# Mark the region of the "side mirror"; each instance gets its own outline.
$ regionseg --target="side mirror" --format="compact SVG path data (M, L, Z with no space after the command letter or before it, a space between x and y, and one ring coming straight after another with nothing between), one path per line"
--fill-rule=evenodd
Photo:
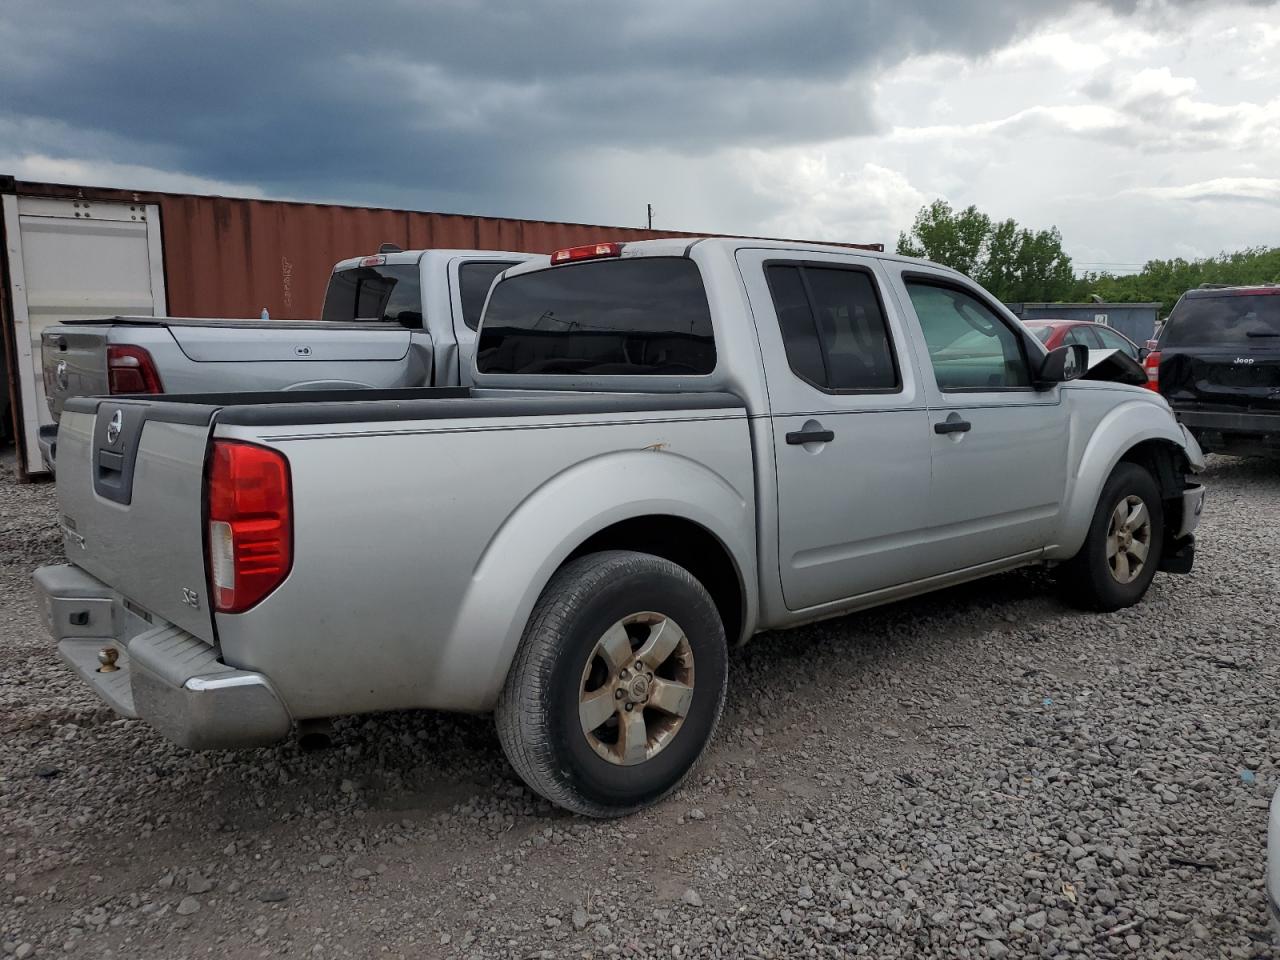
M1145 360L1148 355L1153 351L1148 347L1139 347L1137 359L1141 362Z
M1068 344L1050 351L1042 363L1037 379L1040 384L1048 385L1065 382L1079 378L1088 371L1088 347L1082 344Z

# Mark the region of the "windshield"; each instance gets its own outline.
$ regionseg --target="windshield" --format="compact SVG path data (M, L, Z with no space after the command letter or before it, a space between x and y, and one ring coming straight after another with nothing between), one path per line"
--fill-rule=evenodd
M1054 328L1049 326L1028 326L1028 328L1037 338L1042 343L1047 344L1054 332Z
M416 262L375 266L360 266L333 272L323 304L322 319L341 323L370 322L391 323L410 328L421 328L423 324L419 268Z
M709 373L715 367L716 353L709 306L698 267L689 259L664 257L592 261L521 274L502 280L492 290L482 319L476 365L480 373L570 375L696 375Z
M1234 346L1280 342L1280 294L1227 294L1219 296L1184 296L1175 307L1165 324L1160 342L1162 347L1229 345Z

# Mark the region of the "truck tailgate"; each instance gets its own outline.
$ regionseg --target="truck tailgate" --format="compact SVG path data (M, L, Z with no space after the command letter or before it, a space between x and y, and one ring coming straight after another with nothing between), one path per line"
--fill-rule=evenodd
M51 414L57 420L68 397L101 395L109 393L106 348L110 327L108 321L98 325L59 325L55 330L46 330L42 335L42 371L46 396Z
M146 616L156 615L210 643L214 638L206 587L203 518L203 473L211 420L217 408L141 401L75 398L67 402L59 427L57 491L67 559L120 593Z

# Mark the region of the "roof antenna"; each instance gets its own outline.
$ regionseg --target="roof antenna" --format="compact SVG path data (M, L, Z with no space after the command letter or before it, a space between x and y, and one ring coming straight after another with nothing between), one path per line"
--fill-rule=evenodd
M394 243L385 242L380 245L378 250L378 254L397 253L403 252L402 248Z

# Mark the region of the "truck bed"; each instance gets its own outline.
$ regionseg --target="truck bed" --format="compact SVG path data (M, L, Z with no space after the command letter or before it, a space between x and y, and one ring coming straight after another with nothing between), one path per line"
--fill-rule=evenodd
M112 589L124 605L218 648L225 664L270 675L294 718L407 707L492 709L509 654L545 575L615 510L687 515L718 531L738 556L753 557L755 503L746 408L741 398L724 392L636 393L521 391L468 388L390 390L92 398L69 399L59 432L59 498L69 557L77 566ZM207 596L204 472L211 443L224 441L270 447L286 456L291 479L292 569L276 591L246 613L211 612ZM299 656L298 637L306 637L306 656Z

